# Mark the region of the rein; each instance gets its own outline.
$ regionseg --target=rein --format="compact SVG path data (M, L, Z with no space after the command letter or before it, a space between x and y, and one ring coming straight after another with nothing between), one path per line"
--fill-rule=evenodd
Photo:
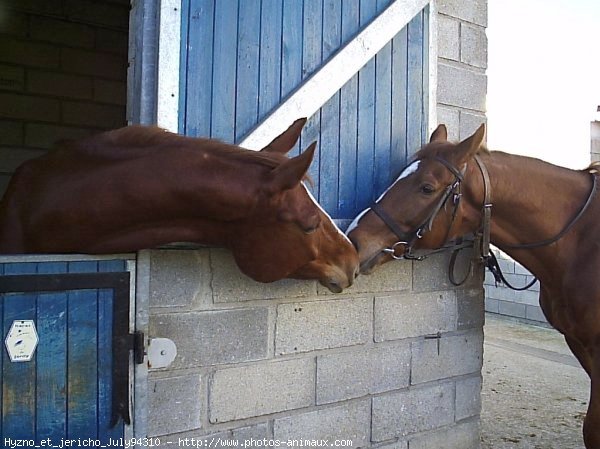
M483 262L494 276L496 283L502 283L511 289L518 291L527 290L537 282L536 277L524 287L516 287L509 283L503 274L496 257L490 250L491 236L491 215L493 203L490 178L488 170L479 156L475 154L474 158L483 178L484 200L482 206L481 221L480 226L474 236L473 240L467 240L460 238L455 241L448 242L438 249L427 253L421 256L415 256L412 252L414 244L427 232L431 231L433 222L440 211L446 204L451 195L453 195L454 208L444 241L447 241L456 217L461 198L461 184L464 180L465 169L461 171L445 160L436 155L433 159L441 163L455 176L455 180L447 186L440 198L423 223L412 232L404 232L390 215L376 201L371 208L400 240L388 248L384 248L382 252L390 254L393 259L423 260L432 255L450 248L454 249L450 259L448 276L451 283L457 287L465 283L471 273L471 269L462 281L457 281L454 275L455 264L459 251L470 247L475 249L479 256L473 259L472 263L477 260ZM592 179L592 187L584 205L559 233L551 238L524 244L498 244L504 248L515 249L531 249L547 246L559 240L569 232L590 207L597 188L597 180L595 174L591 173ZM400 245L404 245L406 249L402 256L395 256L396 248Z

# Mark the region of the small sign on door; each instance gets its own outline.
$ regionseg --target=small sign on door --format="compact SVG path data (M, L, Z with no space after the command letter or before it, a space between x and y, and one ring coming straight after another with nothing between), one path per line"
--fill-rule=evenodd
M31 361L35 352L39 340L34 321L32 320L15 320L12 324L5 340L5 343L11 362L24 362Z

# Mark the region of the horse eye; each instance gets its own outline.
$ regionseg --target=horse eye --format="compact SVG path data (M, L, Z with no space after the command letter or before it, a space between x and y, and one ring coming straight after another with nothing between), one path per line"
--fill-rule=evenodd
M431 185L429 184L425 184L421 186L421 192L426 195L429 195L435 192L435 188Z

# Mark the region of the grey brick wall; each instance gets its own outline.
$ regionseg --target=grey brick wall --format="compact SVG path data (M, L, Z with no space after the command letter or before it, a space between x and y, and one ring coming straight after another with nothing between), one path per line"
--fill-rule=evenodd
M78 138L101 130L125 126L126 75L128 40L129 0L82 1L29 1L9 0L2 3L0 17L0 196L4 191L16 167L26 160L44 154L57 139Z
M596 120L596 121L591 122L590 128L591 140L591 160L592 162L596 161L600 161L600 121Z
M481 379L483 309L481 277L471 279L466 286L452 290L440 279L445 273L425 277L426 266L435 269L448 263L448 254L435 255L430 262L391 262L371 276L359 277L356 285L339 295L321 292L316 283L284 280L270 285L253 282L239 273L230 254L222 249L209 248L196 250L149 250L149 266L138 271L151 274L147 280L150 307L149 336L170 338L177 344L178 355L171 367L150 370L148 378L148 434L166 441L213 436L244 439L256 435L261 438L288 439L352 439L354 448L390 445L399 448L422 447L448 435L457 443L444 449L472 449L478 445L463 446L465 441L478 441Z
M548 324L539 305L539 282L536 282L529 290L523 291L515 291L502 284L496 285L495 281L490 272L486 270L484 283L485 293L485 310L488 312L507 316L535 323L541 323ZM498 249L494 249L497 258L500 266L507 280L516 287L524 286L530 282L533 278L532 274L520 264Z

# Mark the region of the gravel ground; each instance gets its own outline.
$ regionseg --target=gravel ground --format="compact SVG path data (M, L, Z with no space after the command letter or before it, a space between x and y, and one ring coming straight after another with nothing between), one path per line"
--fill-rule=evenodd
M587 375L570 352L562 336L555 330L513 322L487 315L485 329L482 404L482 449L584 449L581 429L587 406L590 382Z

